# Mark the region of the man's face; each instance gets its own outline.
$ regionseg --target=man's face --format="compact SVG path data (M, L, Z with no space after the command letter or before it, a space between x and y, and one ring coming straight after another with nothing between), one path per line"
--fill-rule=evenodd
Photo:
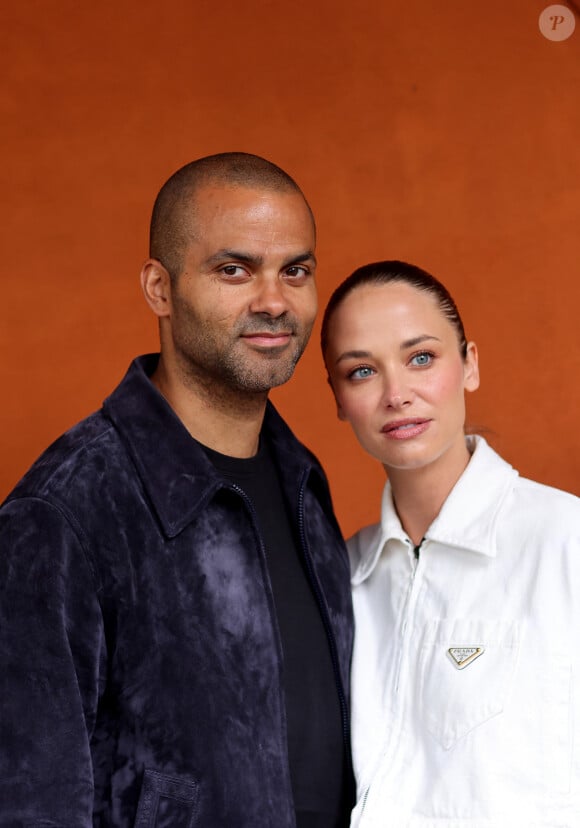
M171 287L170 331L177 368L184 383L204 391L211 397L235 394L264 393L288 380L308 341L317 309L314 248L315 234L311 216L302 196L295 192L280 192L214 184L204 187L195 194L195 212L192 218L193 236L184 253L182 270Z

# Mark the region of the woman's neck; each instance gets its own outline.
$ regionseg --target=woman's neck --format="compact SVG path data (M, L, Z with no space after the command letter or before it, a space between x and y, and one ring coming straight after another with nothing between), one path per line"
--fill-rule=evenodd
M420 544L430 526L438 515L445 501L468 464L470 455L464 442L455 449L451 449L444 455L428 465L415 469L402 469L386 468L391 486L395 507L403 528L415 546Z

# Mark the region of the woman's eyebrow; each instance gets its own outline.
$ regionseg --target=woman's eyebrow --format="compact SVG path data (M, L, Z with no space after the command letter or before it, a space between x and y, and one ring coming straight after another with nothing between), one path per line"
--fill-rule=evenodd
M344 352L336 359L336 364L337 364L344 360L349 359L362 359L371 357L371 353L367 351L357 350L350 351Z
M441 340L436 336L427 334L423 334L402 342L400 346L400 350L405 350L426 341L433 340L440 342ZM335 364L337 364L344 360L351 359L368 359L372 357L371 352L363 350L351 350L342 353L336 360Z
M433 335L423 334L405 341L401 343L400 348L402 350L413 347L425 341L430 340L435 340L439 342L441 341L439 338Z

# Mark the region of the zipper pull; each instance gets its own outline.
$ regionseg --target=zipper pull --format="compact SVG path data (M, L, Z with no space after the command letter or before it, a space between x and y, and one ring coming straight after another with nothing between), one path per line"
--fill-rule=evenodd
M415 546L413 546L413 551L415 559L418 562L420 554L420 551L424 541L425 541L425 537L423 537L419 544Z

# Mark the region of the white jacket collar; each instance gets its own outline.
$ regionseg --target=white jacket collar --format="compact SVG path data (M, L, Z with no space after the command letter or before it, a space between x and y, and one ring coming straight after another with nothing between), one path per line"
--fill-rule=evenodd
M502 504L518 473L492 449L481 436L466 437L472 455L468 465L445 501L439 514L426 532L425 538L429 540L495 558L497 553L496 536L496 523ZM402 527L394 506L390 484L388 480L383 492L381 522L363 529L357 536L354 544L349 543L350 551L354 552L352 583L359 584L369 576L375 567L385 544L392 539L408 542L408 538Z

